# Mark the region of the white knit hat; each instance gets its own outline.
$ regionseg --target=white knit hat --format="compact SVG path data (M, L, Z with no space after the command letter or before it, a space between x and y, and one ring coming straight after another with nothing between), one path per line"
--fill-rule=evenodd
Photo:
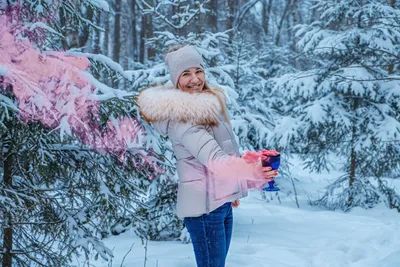
M169 53L168 53L165 59L165 64L170 74L170 78L175 87L177 87L179 78L183 71L190 68L194 67L204 69L204 64L201 56L198 52L194 46L185 46L177 50Z

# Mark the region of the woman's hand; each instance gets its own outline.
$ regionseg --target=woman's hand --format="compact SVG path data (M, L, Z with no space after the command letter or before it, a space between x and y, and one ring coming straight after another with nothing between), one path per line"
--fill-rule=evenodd
M278 175L278 171L276 170L272 170L272 168L270 167L263 167L260 161L254 167L253 172L254 176L259 179L271 180L272 179Z
M240 203L240 200L238 199L232 202L232 207L235 208L239 207Z

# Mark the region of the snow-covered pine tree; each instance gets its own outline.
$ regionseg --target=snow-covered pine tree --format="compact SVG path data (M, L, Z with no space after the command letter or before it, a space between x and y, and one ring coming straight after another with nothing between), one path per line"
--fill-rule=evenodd
M0 60L1 122L0 134L2 151L1 158L0 199L0 228L3 266L70 266L73 255L84 253L88 257L95 253L106 259L113 254L102 242L101 238L107 236L123 218L140 221L141 197L146 194L147 179L157 176L162 161L154 151L147 152L142 145L141 127L132 119L138 115L133 105L133 95L107 86L83 71L88 64L85 59L50 51L52 47L61 47L58 40L61 36L54 25L63 25L58 19L49 15L61 12L80 18L76 27L92 24L75 13L74 8L81 8L73 1L60 1L58 5L50 5L50 1L2 1L0 7L2 56ZM93 8L104 7L104 1L79 1L84 6ZM42 52L33 48L30 44L41 48ZM109 58L99 58L111 63ZM109 64L116 70L115 64Z
M383 176L400 167L400 121L399 104L400 94L398 54L400 41L399 21L400 15L399 9L395 7L396 1L392 2L376 0L366 1L362 0L316 1L314 6L321 15L320 20L297 28L298 47L304 54L304 62L310 62L308 67L294 74L285 75L276 79L274 90L281 97L276 99L276 109L284 115L275 128L274 139L283 146L303 154L308 169L319 171L333 167L328 157L333 154L346 159L342 166L334 166L346 171L346 175L328 187L326 194L319 200L313 203L332 209L348 210L355 206L370 207L381 201L387 201L389 207L398 207L399 199L381 180ZM370 181L370 176L379 179Z

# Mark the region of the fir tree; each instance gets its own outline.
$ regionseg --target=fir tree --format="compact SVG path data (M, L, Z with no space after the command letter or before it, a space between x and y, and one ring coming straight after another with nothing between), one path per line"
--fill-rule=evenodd
M371 207L389 196L385 184L380 181L382 176L399 169L400 159L398 138L400 133L399 112L399 73L398 56L400 36L399 27L399 11L391 6L385 1L350 1L346 0L338 1L327 0L316 3L315 7L321 15L320 19L309 25L299 26L297 30L298 47L304 54L304 60L312 63L312 68L307 68L294 74L285 75L276 80L275 90L277 97L276 109L284 115L275 128L275 141L292 150L302 153L306 161L306 167L318 171L332 167L328 157L333 153L348 160L341 167L347 174L329 187L327 193L316 204L334 209L339 208L347 210L355 206ZM390 207L396 206L398 202L392 194ZM379 184L369 182L368 177L375 177Z
M90 65L86 58L50 50L61 46L58 40L61 36L54 25L63 24L50 14L61 12L78 18L80 26L92 24L76 14L74 8L82 7L71 1L61 1L56 5L49 5L47 1L2 2L0 13L0 32L2 57L0 61L1 120L0 137L2 152L1 157L0 202L3 266L70 266L72 257L77 254L84 254L88 257L95 253L106 259L112 258L112 251L103 244L101 238L108 236L123 218L129 217L133 221L144 221L141 216L142 198L146 193L148 179L155 178L161 171L162 160L151 146L143 147L146 140L141 127L134 118L138 116L133 100L134 94L111 88L84 71ZM100 1L83 1L78 4L96 9ZM106 58L107 63L113 62Z

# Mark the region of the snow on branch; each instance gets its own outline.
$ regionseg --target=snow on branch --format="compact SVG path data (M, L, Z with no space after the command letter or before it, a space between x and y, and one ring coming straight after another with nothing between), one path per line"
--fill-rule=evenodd
M81 56L100 62L104 65L118 73L125 78L130 81L132 81L132 76L127 71L123 70L123 68L119 63L114 61L110 58L104 55L100 54L85 53L74 51L67 51L66 54L69 55Z
M105 0L88 0L89 3L94 6L100 9L101 10L108 12L110 11L110 7L107 1Z
M140 0L138 5L142 12L146 14L150 13L155 15L164 21L170 26L177 29L181 29L185 27L195 16L201 13L206 13L207 9L203 6L210 2L210 0L204 0L200 3L199 3L197 8L193 9L188 5L182 8L185 10L181 13L178 13L173 16L173 18L178 18L180 19L178 24L174 23L167 15L163 14L161 10L163 6L168 5L177 5L173 3L166 1L160 2L156 1L152 1L152 3L146 0Z

